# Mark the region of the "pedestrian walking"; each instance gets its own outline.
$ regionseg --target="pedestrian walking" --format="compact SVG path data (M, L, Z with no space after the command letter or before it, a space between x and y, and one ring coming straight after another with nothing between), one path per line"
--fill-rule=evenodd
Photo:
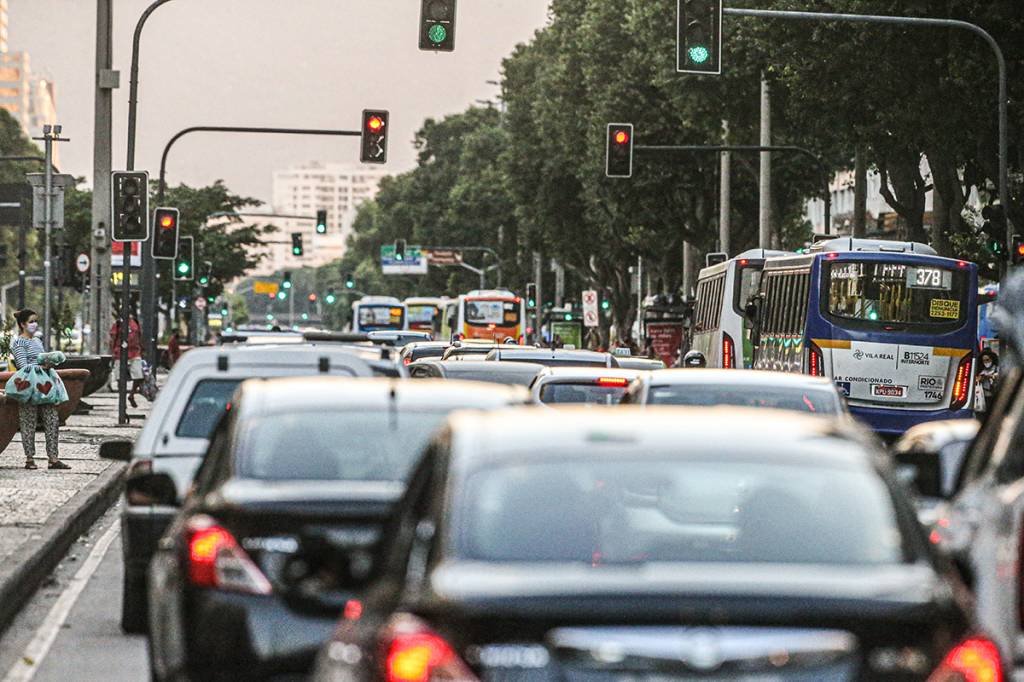
M72 468L59 459L59 418L56 405L67 400L67 394L48 360L61 355L44 353L43 343L35 336L38 329L38 319L35 310L23 309L14 314L20 332L12 342L11 347L17 372L11 377L6 392L9 397L19 402L19 424L26 461L25 469L37 469L35 462L35 436L37 423L41 419L43 427L49 469L67 470ZM44 381L39 383L41 377Z
M142 391L145 375L142 361L141 330L135 313L133 311L129 317L129 330L127 342L128 368L128 376L131 381L131 389L127 399L133 407L138 407L134 396ZM113 358L113 368L112 377L115 387L119 385L121 342L121 322L115 312L114 321L110 330L110 346Z

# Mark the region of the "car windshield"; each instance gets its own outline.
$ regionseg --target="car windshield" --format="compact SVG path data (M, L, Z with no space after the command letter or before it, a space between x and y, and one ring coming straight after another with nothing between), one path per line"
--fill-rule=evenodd
M478 325L513 326L519 324L519 306L516 302L509 300L466 300L465 305L465 316L466 322L472 325Z
M241 379L219 379L215 380L203 380L199 382L191 395L176 429L175 436L187 438L209 438L212 432Z
M740 458L731 459L723 452L708 460L635 458L567 459L490 467L473 472L462 484L455 506L458 517L452 524L456 557L472 560L499 562L578 562L593 566L661 562L887 565L908 561L890 492L874 471Z
M299 413L275 414L272 419L257 419L246 433L244 445L236 456L239 477L271 481L293 480L402 481L406 478L433 432L447 415L447 411L390 411L382 409L361 411L314 411Z
M833 316L863 324L880 325L891 324L917 326L956 325L964 321L967 311L966 299L968 284L967 273L941 267L872 261L868 262L840 262L828 264L827 291L828 312Z
M825 390L808 390L804 388L789 388L754 385L735 385L727 386L703 384L672 385L652 386L647 397L647 404L694 406L734 406L778 409L825 415L836 415L842 411L841 403L837 395Z
M614 382L610 385L591 381L572 383L561 382L557 383L546 383L541 388L539 397L541 402L545 404L582 404L608 406L617 405L627 390L627 382Z

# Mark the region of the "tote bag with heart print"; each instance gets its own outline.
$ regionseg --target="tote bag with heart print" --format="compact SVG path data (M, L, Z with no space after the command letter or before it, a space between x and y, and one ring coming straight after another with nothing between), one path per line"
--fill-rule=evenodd
M55 371L51 369L47 370L33 363L19 370L5 383L5 392L8 397L18 402L36 405L55 405L68 401L68 396L65 386Z

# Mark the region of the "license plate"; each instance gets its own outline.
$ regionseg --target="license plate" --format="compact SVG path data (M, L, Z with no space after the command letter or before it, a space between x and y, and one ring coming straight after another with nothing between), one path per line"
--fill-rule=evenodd
M871 390L874 397L900 398L905 397L906 393L906 387L894 385L872 385Z

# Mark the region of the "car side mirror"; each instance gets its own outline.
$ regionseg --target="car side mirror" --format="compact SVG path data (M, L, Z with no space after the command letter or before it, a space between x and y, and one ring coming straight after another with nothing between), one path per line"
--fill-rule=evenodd
M133 442L125 439L117 439L103 442L100 446L99 452L99 456L104 459L127 462L132 459Z
M908 451L895 454L896 476L900 482L910 488L920 497L936 499L945 499L949 497L951 492L944 489L943 482L942 459L939 453L920 451Z

